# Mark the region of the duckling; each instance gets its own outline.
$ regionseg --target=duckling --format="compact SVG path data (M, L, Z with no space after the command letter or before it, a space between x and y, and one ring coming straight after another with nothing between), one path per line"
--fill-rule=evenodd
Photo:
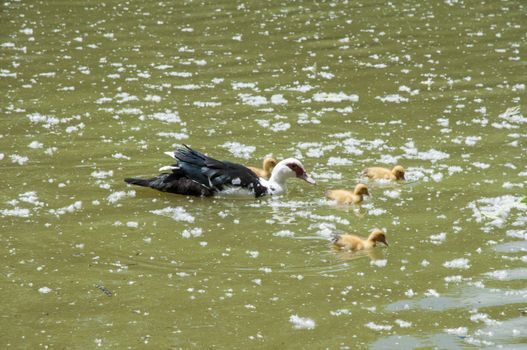
M362 174L363 175L371 179L376 179L399 180L405 180L405 171L403 167L398 165L391 170L386 168L378 167L371 167L364 170Z
M357 204L362 202L364 194L370 196L367 186L364 184L358 184L355 188L353 192L348 190L344 190L340 189L336 190L329 190L325 192L325 196L329 199L336 200L338 204Z
M377 242L380 242L388 246L386 239L385 233L379 229L375 229L369 236L367 239L351 234L335 235L332 240L335 245L341 249L345 249L353 251L363 250L368 249L375 247Z
M248 168L254 172L257 176L267 179L269 179L269 178L274 167L276 166L277 162L274 158L265 158L263 161L263 169L258 168L254 167L246 167Z

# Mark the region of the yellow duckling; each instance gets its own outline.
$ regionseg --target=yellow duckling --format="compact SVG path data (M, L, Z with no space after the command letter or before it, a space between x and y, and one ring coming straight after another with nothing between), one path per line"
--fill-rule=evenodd
M336 190L329 190L325 192L325 196L329 199L336 200L338 204L357 204L362 202L364 194L370 196L367 186L364 184L358 184L355 188L353 192L348 190L344 190L340 189Z
M391 170L386 168L378 167L371 167L364 170L362 174L363 175L371 179L376 179L399 180L405 180L405 171L403 167L398 165Z
M367 239L351 234L335 235L332 240L332 241L338 248L343 249L354 251L369 249L375 247L377 242L380 242L388 246L386 239L385 233L379 229L375 229L369 236Z
M254 172L257 176L267 179L269 179L269 178L274 167L276 166L277 162L274 158L265 158L263 161L263 169L258 168L254 167L246 167L248 168Z

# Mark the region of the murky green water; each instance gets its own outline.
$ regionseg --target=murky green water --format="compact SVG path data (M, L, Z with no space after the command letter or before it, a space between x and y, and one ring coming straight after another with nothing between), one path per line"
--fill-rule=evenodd
M0 80L2 91L0 143L0 234L2 313L0 342L7 348L197 348L349 349L527 347L527 317L520 311L527 306L527 206L518 202L526 194L525 39L526 10L523 1L446 1L320 3L238 2L108 2L6 1L1 5ZM319 183L315 188L292 180L287 195L269 199L195 199L125 186L123 177L152 175L170 160L162 153L183 142L218 158L257 166L265 155L300 158ZM340 208L322 198L328 188L352 188L364 166L397 164L406 166L408 182L400 185L369 184L373 197L360 208ZM391 247L357 255L334 252L328 240L334 232L356 232L364 235L374 227L385 228Z

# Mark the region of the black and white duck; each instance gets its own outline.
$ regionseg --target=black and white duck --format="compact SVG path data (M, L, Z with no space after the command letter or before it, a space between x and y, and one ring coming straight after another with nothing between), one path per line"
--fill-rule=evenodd
M227 161L220 161L210 157L183 144L184 147L177 148L174 152L166 152L166 154L174 158L177 162L173 165L160 167L161 174L150 179L128 178L123 180L129 184L153 188L165 192L206 197L220 195L250 195L257 197L280 194L286 191L286 183L287 179L296 177L302 179L311 184L315 184L313 178L308 175L300 161L293 158L284 159L276 164L271 173L269 180L257 176L254 172L243 165Z

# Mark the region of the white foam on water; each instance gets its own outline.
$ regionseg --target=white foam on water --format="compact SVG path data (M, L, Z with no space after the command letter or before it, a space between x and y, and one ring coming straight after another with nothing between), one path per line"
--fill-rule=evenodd
M396 319L395 322L396 323L397 323L400 328L410 328L412 326L412 322L405 321L400 319Z
M37 290L42 294L47 294L51 292L52 290L52 289L46 286L42 287Z
M158 112L151 115L151 118L165 122L170 123L181 123L181 120L177 111L166 110L163 112Z
M163 137L173 138L177 140L181 140L188 139L189 137L189 135L183 132L179 133L173 132L160 132L156 135Z
M266 97L241 93L242 94L238 94L238 96L244 104L252 106L259 106L263 105L268 104L268 101Z
M126 224L127 227L131 228L135 228L139 227L139 223L135 221L128 221Z
M338 165L336 166L343 165L352 165L353 163L353 161L349 159L338 157L330 157L327 162L328 167L329 166L331 166Z
M463 277L460 275L455 275L453 276L448 276L444 278L444 281L447 283L458 283L463 281Z
M450 157L451 156L447 153L433 149L423 152L418 152L415 158L423 160L428 160L434 163L440 160L446 159Z
M390 325L380 325L373 322L368 322L370 323L365 324L366 327L376 331L388 331L392 329L393 327Z
M473 213L473 216L478 223L485 221L490 225L495 226L501 226L509 216L513 209L523 210L527 210L527 204L521 202L523 197L508 195L503 195L503 196L483 198L468 203L467 208L472 209Z
M271 97L271 103L277 105L284 105L288 103L288 101L284 98L282 94L277 94L272 96Z
M247 254L252 258L256 258L258 257L260 253L257 251L246 251Z
M203 101L197 101L193 102L193 105L201 108L210 107L218 107L222 105L222 103L221 102Z
M486 325L489 326L493 326L501 324L501 322L496 320L491 319L488 314L482 313L477 313L472 315L471 314L470 319L471 321L477 323L482 322Z
M385 267L387 264L387 260L385 259L379 259L375 260L371 260L370 262L370 265L373 265L379 267Z
M425 296L434 297L438 297L440 296L438 292L436 290L432 289L428 289L424 294Z
M294 237L295 233L289 230L282 230L274 233L273 232L273 236L280 237Z
M458 173L463 172L463 168L459 166L449 166L447 170L448 170L448 175L450 176L456 173Z
M121 153L114 153L113 155L112 153L112 158L119 159L123 159L130 160L131 158L131 157L124 155Z
M379 208L373 208L368 210L368 214L374 216L379 216L385 214L387 211L385 209Z
M198 237L202 236L203 231L201 228L195 227L197 228L185 229L181 234L181 236L185 238Z
M465 327L460 327L456 328L444 329L445 332L449 334L460 336L466 336L468 333L468 329Z
M291 315L289 319L290 323L292 323L295 329L314 329L316 325L315 321L312 319L305 317L301 317L297 315Z
M241 158L247 159L251 158L252 154L256 150L256 146L250 146L242 144L238 142L232 142L228 141L221 145L221 147L226 149L232 154L236 157Z
M10 155L11 162L19 165L25 165L29 160L30 159L26 156L21 156L17 154L14 154Z
M30 210L26 208L20 208L16 207L12 209L4 209L0 210L0 214L3 216L23 217L29 217L30 215Z
M338 309L334 311L330 311L330 315L335 316L347 315L351 315L351 310L347 309Z
M446 233L443 232L435 235L431 235L430 237L431 243L438 245L443 243L446 239Z
M509 273L505 270L495 270L497 271L488 272L484 274L486 276L493 279L501 280L505 280L509 277Z
M271 131L275 132L284 131L285 131L291 128L291 124L286 122L279 122L272 124L270 127Z
M119 201L124 198L128 197L131 198L135 197L136 193L135 190L130 190L128 191L117 191L112 193L107 197L107 201L113 204Z
M112 177L113 175L113 170L106 171L102 171L102 170L100 171L93 171L90 175L98 179L103 179L108 177Z
M339 180L337 179L342 179L343 175L340 173L339 173L332 171L326 171L324 172L311 172L311 175L318 180L321 179L334 179Z
M319 102L341 102L345 101L358 102L359 100L359 96L354 94L348 95L347 96L344 92L334 93L329 93L324 92L320 93L315 93L312 97L314 101Z
M185 208L184 208L180 206L176 207L168 207L161 209L149 211L152 213L156 215L166 216L171 218L176 221L181 221L186 222L193 223L195 220L194 216L187 212Z
M142 110L138 108L124 108L117 111L118 114L133 115L138 115L143 114Z
M402 92L406 92L410 94L411 96L418 95L419 93L419 89L414 89L413 91L410 87L403 85L401 86L400 86L398 90Z
M233 90L248 89L256 89L257 87L257 83L247 82L233 82L232 81L231 86Z
M469 269L470 267L469 260L465 258L459 258L443 263L443 265L444 267L454 269Z
M505 112L499 115L499 118L503 119L511 123L515 123L520 124L527 123L527 118L526 118L521 114L520 107L516 107L508 108Z
M475 162L471 164L474 165L472 166L482 169L488 169L490 166L490 164L486 163L479 162Z
M395 198L399 198L401 194L399 190L386 190L382 193L388 197L395 199Z
M524 230L520 229L521 230L507 230L506 235L510 237L523 239L527 240L527 230L523 229Z
M375 99L377 99L384 103L386 102L391 103L396 103L398 104L404 102L408 102L409 100L410 99L400 96L402 95L396 94L389 94L391 95L380 96L376 96Z
M185 84L183 85L179 85L173 86L174 89L185 90L197 90L201 89L201 86L196 84Z
M155 102L159 102L161 101L161 97L157 95L147 95L144 99L146 100L144 101Z
M72 213L81 209L82 207L82 201L75 201L74 203L68 206L63 207L55 209L50 209L49 212L50 214L58 216L63 215L67 213Z
M44 206L44 203L39 201L38 200L38 196L36 192L34 191L29 191L18 195L20 196L19 197L19 200L24 202L32 204L35 206Z
M297 85L290 87L286 87L282 90L299 92L303 93L311 91L314 87L308 84L301 84L303 85L298 84Z
M410 298L411 298L417 294L411 289L407 289L409 290L405 291L405 295Z
M28 146L29 148L36 149L43 148L43 143L40 142L35 140L36 141L32 141Z
M190 72L183 72L173 71L171 72L167 72L166 75L170 76L179 77L188 78L193 76L194 75Z

